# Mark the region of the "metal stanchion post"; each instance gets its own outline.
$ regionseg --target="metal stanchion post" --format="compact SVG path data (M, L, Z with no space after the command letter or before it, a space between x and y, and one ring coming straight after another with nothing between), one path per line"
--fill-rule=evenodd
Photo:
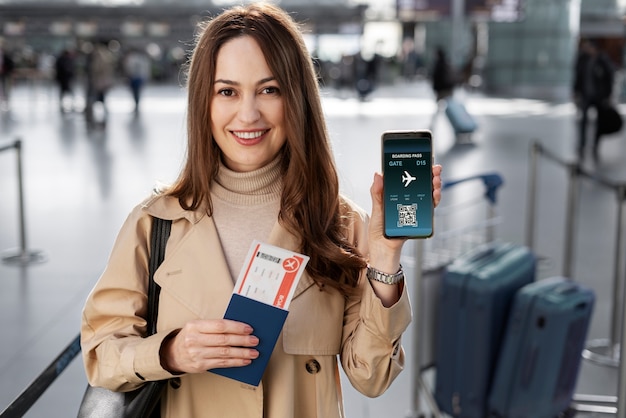
M411 408L407 414L407 418L417 418L423 416L420 412L421 409L420 402L422 394L434 418L440 418L442 415L433 397L425 383L422 377L420 343L421 345L421 320L420 315L422 299L423 271L424 248L423 241L419 239L415 241L415 280L413 284L412 300L413 312L412 360L413 364L413 368L411 376Z
M583 352L583 357L591 361L607 366L616 367L620 365L620 330L624 321L623 305L625 300L621 296L624 288L623 277L622 258L625 252L623 238L624 222L623 208L625 196L625 189L626 185L623 184L616 187L618 207L617 212L617 223L615 247L614 260L614 273L612 295L613 295L611 316L610 335L608 339L596 339L588 342L586 348Z
M567 163L557 158L549 153L545 153L542 146L537 142L533 142L531 146L529 169L529 182L528 187L526 231L526 246L535 251L535 228L537 205L537 183L539 175L538 171L539 167L538 161L540 154L544 154L549 158L559 164L568 168L568 190L566 206L565 229L565 245L563 259L562 273L564 277L572 279L572 262L575 243L574 225L575 225L577 213L576 213L578 194L578 176L580 169L578 163Z
M420 337L421 330L419 317L421 302L421 290L423 275L422 267L423 265L423 242L420 240L415 240L414 246L415 250L415 271L412 296L413 315L412 356L412 360L413 368L411 376L411 410L407 413L407 418L418 418L420 409L420 394L421 390Z
M534 234L536 214L536 199L537 189L538 167L538 156L542 149L540 143L534 141L531 146L529 169L529 173L528 194L527 203L526 238L525 242L527 247L534 251L535 240Z
M574 228L577 216L577 211L578 187L579 183L578 179L579 167L578 163L570 163L568 166L568 191L566 209L565 232L565 248L563 256L563 265L562 269L564 277L572 280L573 278L572 265L573 253L575 245L575 237Z
M26 240L26 232L24 210L23 176L22 165L22 156L21 152L22 148L20 139L17 139L12 146L16 149L17 161L18 193L19 215L20 248L18 249L16 253L10 253L2 257L3 262L10 264L26 264L44 262L46 258L41 251L28 250Z
M626 220L623 212L624 202L626 198L626 184L621 184L617 190L617 199L618 203L616 240L614 258L615 281L614 285L611 336L609 348L609 353L616 362L620 362L620 349L619 345L625 334L621 330L625 323L626 304L623 295L626 291L626 282L624 275L623 257L626 252L623 237L623 232L625 228ZM621 412L626 410L620 408ZM620 370L625 368L620 366Z
M624 254L623 241L620 237L619 243L620 243L619 254L616 250L616 262L622 270L621 275L623 279L621 297L621 341L618 356L619 366L618 382L617 405L617 416L622 417L626 416L626 362L619 360L626 358L626 346L625 342L626 330L626 278L623 273L626 271L626 267L618 260L622 260L621 256ZM620 220L618 234L621 238L625 228L623 215L623 208L626 195L625 185L621 185L618 191L619 205L619 214Z

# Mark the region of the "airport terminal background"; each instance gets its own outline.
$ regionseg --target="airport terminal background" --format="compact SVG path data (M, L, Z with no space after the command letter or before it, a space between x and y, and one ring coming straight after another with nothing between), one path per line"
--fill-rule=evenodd
M128 211L148 193L156 181L171 181L180 167L184 145L185 93L180 70L193 37L193 22L222 8L228 2L192 1L173 3L155 0L122 4L69 1L19 1L0 1L0 24L3 47L15 55L16 69L11 81L11 94L0 114L0 238L2 291L0 295L0 411L7 407L77 335L83 301L101 272L117 232ZM543 157L538 160L537 218L529 225L530 148L535 141L565 163L576 161L575 147L577 111L571 100L572 67L579 39L594 39L609 53L618 71L614 98L622 114L626 114L622 84L625 1L612 0L502 1L515 12L492 17L473 0L419 2L386 0L365 2L284 0L281 4L307 23L309 45L318 58L324 103L343 191L368 210L372 173L379 168L379 135L386 129L431 128L435 136L435 160L444 165L444 179L450 180L487 172L500 173L505 181L497 198L497 239L525 245L530 227L536 232L534 248L541 257L540 277L563 274L565 219L569 181L567 167ZM597 162L587 155L581 165L597 179L581 179L577 204L574 257L569 270L573 279L595 289L598 298L588 339L603 339L611 334L616 282L624 282L624 254L616 254L615 237L625 232L617 217L621 202L610 189L597 184L598 177L618 185L626 182L626 139L623 132L605 138ZM122 71L107 98L108 115L106 125L89 125L84 116L84 77L79 68L95 39L106 39L120 59L131 47L144 48L152 61L152 75L136 113ZM434 47L444 44L457 71L465 74L455 93L480 124L473 137L458 139L435 102L428 78ZM414 336L412 327L404 337L408 366L383 397L368 400L344 383L345 406L348 418L403 417L413 413L415 363L412 358ZM80 358L75 359L27 413L28 417L74 417L86 382ZM577 393L614 397L618 392L618 368L583 360ZM76 53L78 69L73 102L62 111L51 70L56 55L67 46ZM375 58L378 70L373 91L364 98L358 97L350 70ZM403 258L409 277L417 275L415 242L407 243ZM481 194L480 186L470 185L459 194L444 196L443 205ZM32 261L9 262L11 255L24 253L33 254ZM23 172L23 214L20 210L18 167ZM611 416L611 404L603 412L580 412L579 416ZM11 145L21 140L21 165ZM458 8L464 3L474 8L471 15ZM430 3L432 11L417 8Z

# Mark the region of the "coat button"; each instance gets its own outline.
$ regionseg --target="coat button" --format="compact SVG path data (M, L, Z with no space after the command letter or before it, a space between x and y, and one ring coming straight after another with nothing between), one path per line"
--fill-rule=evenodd
M318 361L314 359L308 360L305 366L308 373L313 374L317 374L321 369L321 367Z
M179 389L181 385L181 379L178 377L173 378L169 379L169 383L172 388L175 389Z

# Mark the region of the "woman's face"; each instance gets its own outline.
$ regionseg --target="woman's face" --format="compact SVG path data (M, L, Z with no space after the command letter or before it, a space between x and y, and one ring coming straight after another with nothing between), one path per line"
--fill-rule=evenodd
M263 167L273 160L286 142L284 123L284 102L276 80L270 70L259 46L255 40L247 35L233 39L225 43L218 52L213 96L211 100L211 126L214 139L222 152L224 164L231 170L241 172L251 171Z

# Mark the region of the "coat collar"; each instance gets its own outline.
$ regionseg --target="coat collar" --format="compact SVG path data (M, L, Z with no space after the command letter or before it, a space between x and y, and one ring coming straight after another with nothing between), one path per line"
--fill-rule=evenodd
M183 209L176 198L155 193L144 201L142 205L143 209L150 215L164 219L173 220L183 219L184 218L193 224L197 224L203 217L207 215L207 211L206 204L202 204L198 210L192 211Z

